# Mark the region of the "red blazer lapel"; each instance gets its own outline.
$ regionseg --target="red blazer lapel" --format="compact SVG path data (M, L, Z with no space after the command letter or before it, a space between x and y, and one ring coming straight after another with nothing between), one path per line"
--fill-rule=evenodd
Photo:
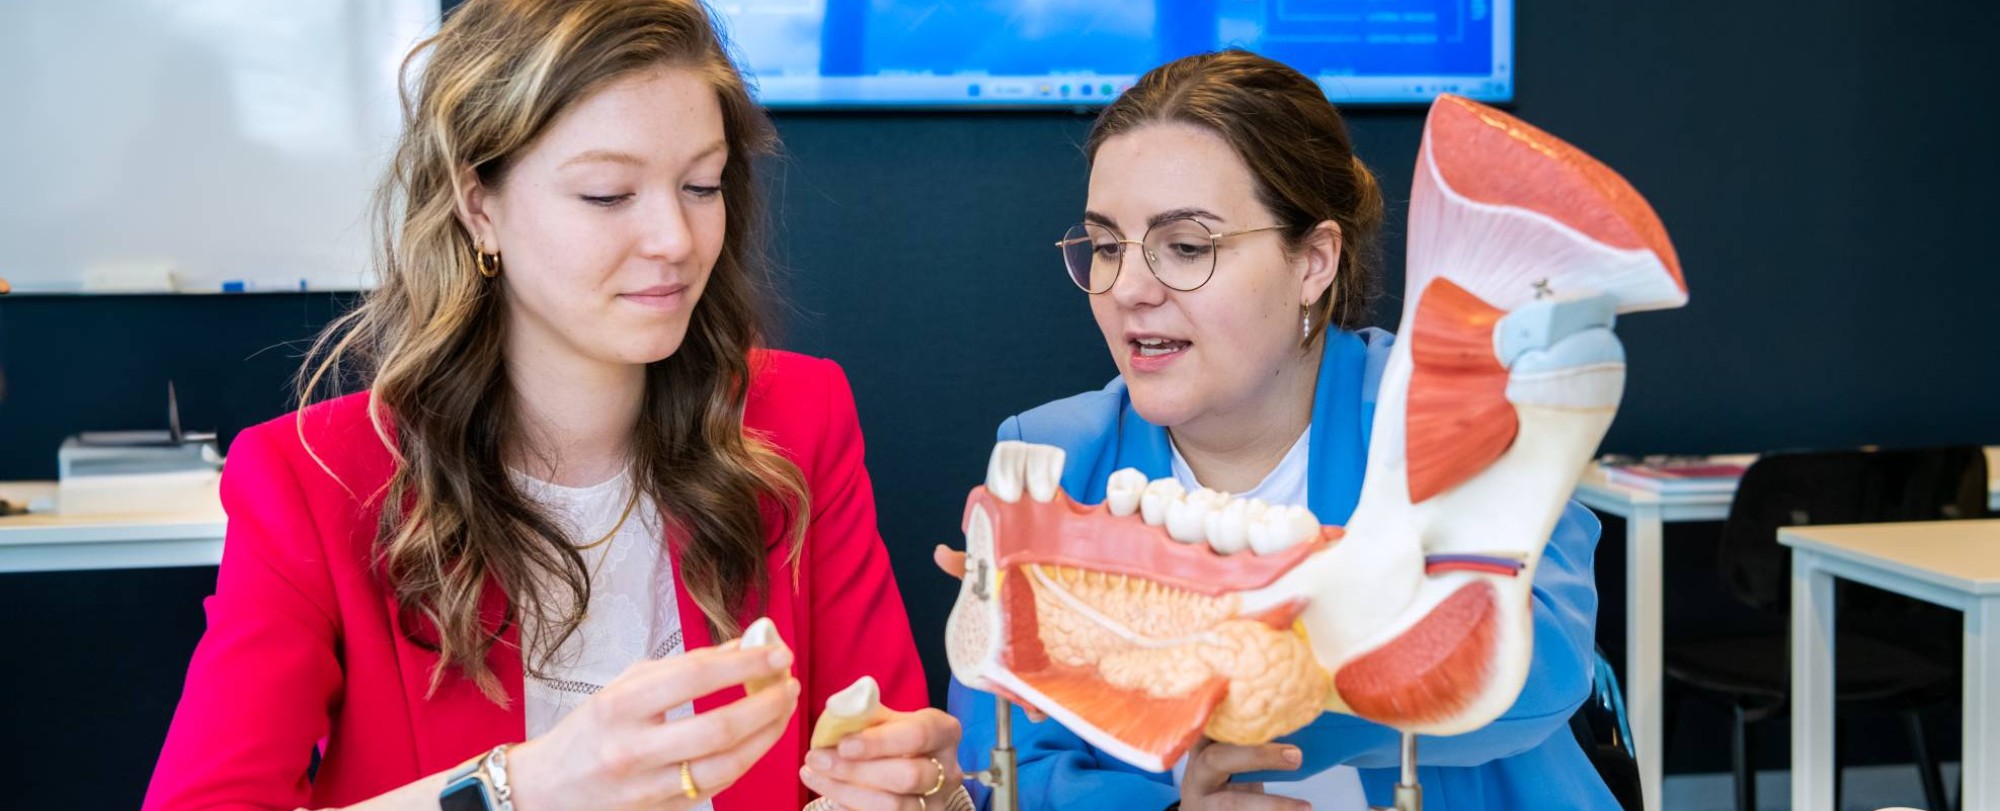
M447 672L431 694L432 675L440 656L399 634L395 645L403 682L403 697L411 718L418 773L427 775L446 770L497 744L519 742L525 738L524 673L517 624L500 625L506 608L506 597L497 584L489 581L482 599L482 620L490 630L500 630L501 638L488 653L487 663L508 694L505 707L493 702L470 680L455 672ZM391 617L396 617L397 605L390 594L388 610Z
M732 786L712 799L716 811L759 811L800 808L810 799L798 777L798 769L803 765L805 708L801 706L793 715L781 737L764 756ZM667 547L672 558L678 608L685 650L691 651L714 644L705 616L687 588L681 563L681 543L670 537ZM735 686L694 701L696 713L707 712L743 698L745 694L741 686ZM802 649L789 616L773 604L772 619L777 623L780 634L801 660L808 654ZM775 554L769 559L773 583L790 583L789 567L782 567L783 557ZM739 624L746 625L756 617L738 617ZM800 665L795 660L793 669L796 674Z

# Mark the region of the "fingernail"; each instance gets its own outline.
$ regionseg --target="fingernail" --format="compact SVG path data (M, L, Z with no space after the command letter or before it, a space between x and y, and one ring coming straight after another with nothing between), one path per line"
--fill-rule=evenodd
M813 752L808 755L807 762L808 767L812 769L824 771L831 769L833 764L833 758L828 754L824 752Z
M802 689L801 683L795 679L792 679L787 681L787 689L791 696L795 698L801 693Z
M802 766L799 772L801 781L809 783L814 781L816 774L814 770L808 766Z
M1283 759L1288 765L1296 767L1301 764L1302 758L1301 750L1295 747L1287 747L1283 753Z
M768 657L768 661L771 666L775 668L781 668L786 667L792 662L792 652L788 649L781 646L772 651Z

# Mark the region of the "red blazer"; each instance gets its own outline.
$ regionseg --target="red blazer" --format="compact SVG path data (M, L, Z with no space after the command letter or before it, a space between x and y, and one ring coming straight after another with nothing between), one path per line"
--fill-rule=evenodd
M393 461L369 424L365 392L314 406L304 412L305 445L292 415L243 431L231 446L221 491L230 518L216 592L205 603L209 626L193 657L184 691L145 801L144 809L287 809L351 804L450 768L493 746L524 739L523 670L515 629L488 656L512 700L504 707L488 700L469 681L450 673L435 695L425 697L436 658L395 631L396 603L370 565L380 505L376 494L392 475ZM797 779L811 727L827 698L865 673L880 681L885 705L906 711L928 705L924 677L878 525L849 383L835 363L777 351L756 352L744 423L801 467L811 491L812 511L797 586L779 533L766 534L772 587L767 612L796 654L794 670L803 687L799 710L777 744L735 785L712 799L718 811L797 809L811 797ZM687 648L713 644L686 587L677 589ZM326 748L315 781L305 779L310 751L323 740ZM695 704L698 713L743 695L738 688ZM307 443L339 478L332 478L307 454Z

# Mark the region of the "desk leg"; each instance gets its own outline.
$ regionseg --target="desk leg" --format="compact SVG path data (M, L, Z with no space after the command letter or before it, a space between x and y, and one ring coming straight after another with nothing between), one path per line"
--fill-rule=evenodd
M2000 807L2000 751L2000 683L1995 683L2000 677L2000 597L1989 596L1971 601L1966 612L1964 647L1964 720L1961 770L1964 776L1964 794L1956 807L1964 809L1979 809Z
M1627 648L1626 689L1629 721L1632 725L1644 808L1662 809L1663 751L1663 522L1658 504L1636 504L1627 518L1626 549L1627 566L1626 579L1627 600L1626 627Z
M1834 673L1834 597L1833 576L1819 569L1819 554L1795 548L1792 553L1791 675L1793 696L1792 729L1792 809L1833 809L1836 774L1834 759L1835 714Z

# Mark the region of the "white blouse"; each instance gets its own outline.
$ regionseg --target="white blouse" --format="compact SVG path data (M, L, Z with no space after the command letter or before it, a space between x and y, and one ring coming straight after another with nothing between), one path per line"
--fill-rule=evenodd
M515 472L512 479L523 495L544 507L571 543L582 546L611 535L607 542L580 551L591 581L590 602L579 627L548 659L541 676L528 675L525 686L526 735L532 738L546 733L590 696L642 659L660 659L681 654L685 650L671 556L665 551L663 524L653 500L642 496L634 503L630 473L583 488L560 486ZM551 590L557 611L569 607L567 587ZM691 702L670 710L668 720L693 716ZM533 640L535 628L524 626L522 640ZM537 651L529 653L529 662L538 661ZM632 512L620 522L629 504ZM696 809L712 808L704 801Z

